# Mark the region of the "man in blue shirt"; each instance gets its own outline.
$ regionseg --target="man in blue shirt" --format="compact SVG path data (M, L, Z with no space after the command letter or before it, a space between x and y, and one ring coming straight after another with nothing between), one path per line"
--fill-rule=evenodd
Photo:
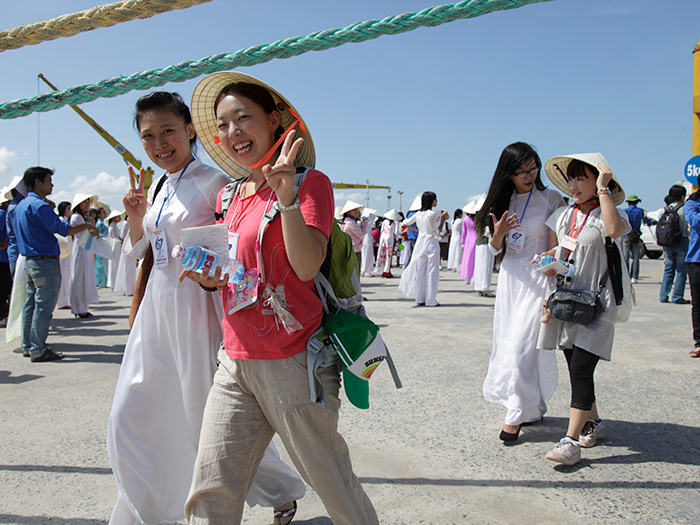
M20 254L26 257L25 268L27 275L27 296L22 314L22 348L24 357L30 357L32 362L52 361L64 358L63 353L56 353L47 346L46 342L49 326L59 293L61 281L60 265L59 261L60 249L54 234L58 233L63 236L74 235L88 228L95 237L99 234L97 228L90 224L72 226L60 220L45 199L53 190L52 176L53 170L42 167L33 167L26 170L23 179L28 191L27 195L17 206L15 214L15 231Z
M638 283L640 262L642 255L641 226L642 222L647 225L651 224L651 220L646 216L646 211L636 205L642 200L632 193L627 200L628 206L625 211L627 212L631 229L630 233L623 236L622 241L623 255L628 268L632 283ZM630 265L630 257L633 259Z

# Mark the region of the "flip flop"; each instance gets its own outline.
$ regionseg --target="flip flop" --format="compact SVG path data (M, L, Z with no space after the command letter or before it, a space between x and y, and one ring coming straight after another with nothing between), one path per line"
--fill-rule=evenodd
M689 353L689 356L692 358L700 358L700 347L696 348L695 349L695 350Z
M57 353L47 347L44 353L36 358L33 357L29 360L32 362L45 362L59 360L64 358L64 353Z

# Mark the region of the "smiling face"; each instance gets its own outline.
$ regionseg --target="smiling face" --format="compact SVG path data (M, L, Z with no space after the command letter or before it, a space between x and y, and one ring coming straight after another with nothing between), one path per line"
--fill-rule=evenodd
M188 124L169 110L155 110L143 113L139 119L139 131L143 147L150 159L160 168L172 173L179 171L192 159L190 140L196 135L192 123Z
M582 204L590 200L596 196L597 188L596 183L597 175L591 166L585 165L584 171L573 176L567 172L569 178L567 185L571 193L572 201L576 204Z
M252 166L262 158L275 143L275 137L274 133L280 122L280 117L277 111L268 113L259 105L250 99L237 94L229 94L222 98L216 109L218 136L227 153L235 160L247 166ZM275 162L273 157L269 162Z
M518 168L510 177L511 180L515 186L516 191L518 194L522 194L530 192L534 186L539 170L537 162L534 158L531 158L521 164Z

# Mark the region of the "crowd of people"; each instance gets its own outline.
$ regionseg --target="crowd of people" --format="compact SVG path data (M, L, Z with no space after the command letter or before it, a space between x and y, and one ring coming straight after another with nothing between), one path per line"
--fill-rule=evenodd
M46 341L50 322L54 309L70 309L77 319L93 318L88 305L99 303L97 287L108 287L127 296L133 294L133 276L138 263L136 259L119 258L123 231L118 227L124 213L116 211L108 215L107 206L97 201L97 196L77 193L71 203L64 200L57 205L49 198L53 190L53 170L37 166L27 169L23 175L14 178L0 193L4 201L0 206L0 316L4 327L13 322L22 338L22 354L33 362L54 361L64 357L62 353L53 351ZM93 242L89 237L108 239L109 224L112 228L109 241L101 246L109 246L109 256L101 256L89 249ZM121 286L115 285L120 274L124 275Z
M620 303L609 256L611 243L620 238L632 281L638 281L638 251L632 234L646 218L637 197L630 194L628 210L618 208L626 199L620 182L601 153L552 157L544 165L533 146L519 141L506 147L499 158L487 194L450 214L437 208L438 195L426 190L411 204L406 217L394 209L382 214L351 200L335 209L331 180L315 167L315 148L306 122L283 95L257 78L231 71L206 76L195 88L190 108L177 93L155 91L137 100L134 123L147 156L162 172L146 194L144 172L129 170L130 188L123 201L125 213L98 207L96 195L80 194L52 209L52 170L35 166L4 190L5 201L0 208L0 247L6 246L6 260L0 258L0 276L25 275L26 298L21 311L23 353L35 363L63 358L45 343L54 307L69 308L78 319L89 318L100 286L133 295L131 323L108 424L107 450L119 493L109 523L120 524L175 522L184 518L190 523L240 523L245 503L271 507L275 525L291 523L308 484L315 490L335 524L379 523L374 507L353 471L348 446L338 430L341 363L313 361L307 345L323 320L324 308L313 281L326 257L334 220L349 237L359 273L364 277L393 278L392 267L404 267L397 288L419 307L436 307L442 261L483 297L490 297L493 269L499 272L494 311L492 353L483 386L484 400L503 405L507 412L498 438L507 444L519 440L521 427L541 422L558 381L555 350L561 350L568 364L571 393L569 427L545 458L569 466L580 461L582 450L605 438L606 429L597 407L594 374L599 360L610 361ZM686 200L674 186L667 197L667 209L676 214L683 208L679 246L668 244L661 301L666 303L676 274L672 302L682 304L686 267L690 282L696 358L700 355L700 211L697 191ZM211 272L187 271L171 254L186 229L217 224L226 229L229 259L244 270L237 282L220 266ZM583 322L563 296L587 292L595 296ZM90 237L111 239L112 254L95 254ZM270 440L277 433L294 465L284 463ZM208 166L195 157L200 143L220 169ZM560 266L539 266L544 257L553 258ZM542 171L557 190L545 186ZM311 385L323 396L309 396ZM9 296L6 278L1 291Z

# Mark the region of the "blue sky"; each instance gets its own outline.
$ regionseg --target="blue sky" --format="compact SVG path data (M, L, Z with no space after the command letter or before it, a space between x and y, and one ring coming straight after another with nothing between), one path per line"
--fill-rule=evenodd
M406 33L240 69L267 82L286 95L307 121L316 146L317 166L334 181L390 186L392 190L370 190L370 206L384 211L389 207L406 209L415 195L428 190L438 193L438 207L452 212L471 196L486 191L503 146L520 139L536 146L543 160L555 155L599 150L605 155L626 191L641 196L643 208L658 209L670 185L683 178L683 169L692 152L692 114L693 50L700 37L700 4L699 0L554 0ZM61 89L238 50L251 46L437 5L427 0L316 0L239 2L235 0L216 0L202 5L1 53L0 102L32 97L49 89L36 78L40 72ZM36 163L56 168L54 200L70 200L75 192L91 191L117 209L128 182L122 158L67 106L58 110L0 122L0 186ZM146 92L133 92L84 104L80 107L141 160L150 165L132 125L134 101ZM2 30L94 7L100 2L83 0L15 2L3 11ZM198 79L162 86L189 99ZM365 202L365 190L336 190L339 205L348 198Z

